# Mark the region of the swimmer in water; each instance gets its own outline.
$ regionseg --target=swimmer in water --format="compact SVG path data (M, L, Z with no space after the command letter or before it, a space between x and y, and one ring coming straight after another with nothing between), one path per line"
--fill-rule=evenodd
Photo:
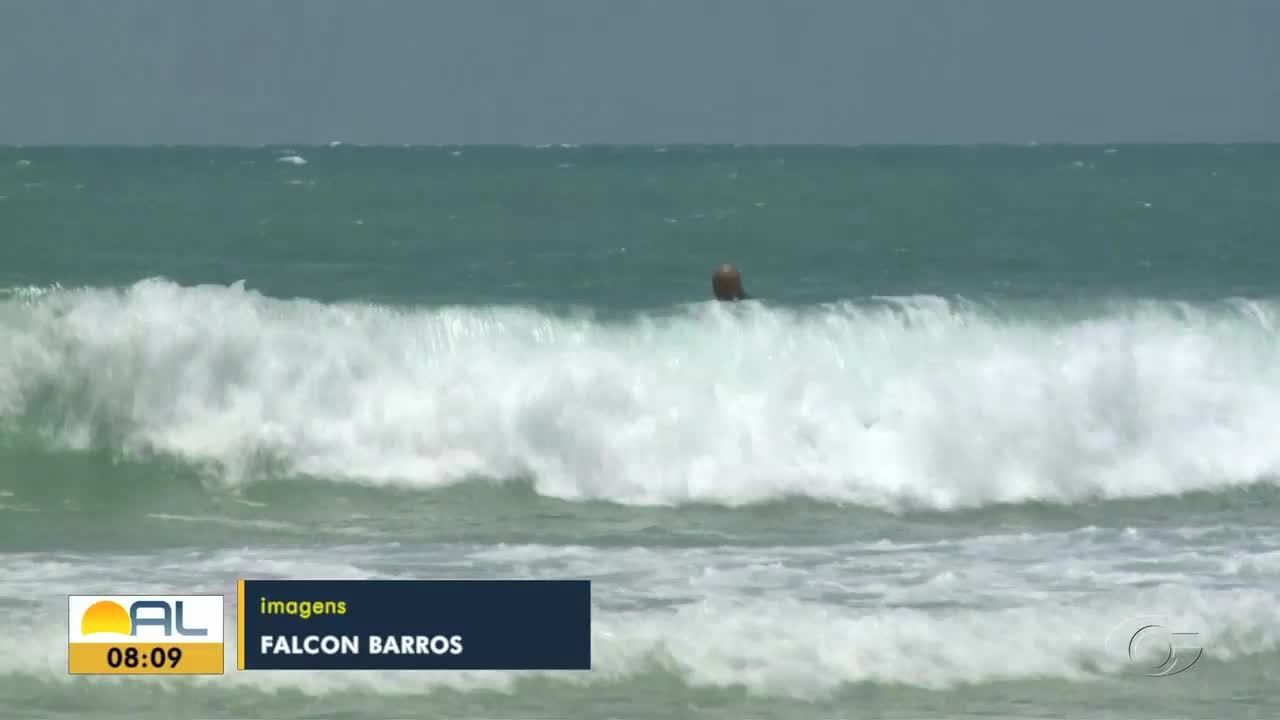
M743 288L741 274L733 265L725 264L715 270L712 279L712 287L715 298L721 301L735 301L749 299Z

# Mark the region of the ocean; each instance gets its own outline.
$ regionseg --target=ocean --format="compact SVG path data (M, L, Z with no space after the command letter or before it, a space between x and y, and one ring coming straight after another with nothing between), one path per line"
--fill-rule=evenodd
M362 147L337 143L312 147L0 148L0 710L4 719L395 718L826 720L863 718L1272 719L1280 715L1280 487L1280 146L702 147ZM233 632L224 677L70 677L67 672L68 593L226 593L231 624L238 578L585 578L593 581L592 670L573 672L235 672ZM1125 643L1146 624L1177 635L1179 672L1158 677L1160 642L1130 658ZM724 262L741 268L749 302L711 301L710 272Z

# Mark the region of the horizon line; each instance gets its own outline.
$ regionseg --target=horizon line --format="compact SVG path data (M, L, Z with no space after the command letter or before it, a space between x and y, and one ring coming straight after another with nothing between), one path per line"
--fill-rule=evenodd
M955 148L1015 148L1060 147L1088 148L1127 146L1231 146L1252 145L1259 146L1280 145L1280 139L1272 140L1247 140L1161 141L1139 140L1095 141L989 141L944 143L898 142L830 143L778 142L772 143L698 142L560 142L526 143L502 142L446 143L365 143L336 140L324 142L300 142L278 141L263 143L176 142L141 143L123 142L0 143L0 149L56 149L60 148L107 149L201 148L216 149L251 149L292 148L327 149L343 147L380 149L395 148L591 149L714 148L759 149L794 148L829 149L907 148L920 149Z

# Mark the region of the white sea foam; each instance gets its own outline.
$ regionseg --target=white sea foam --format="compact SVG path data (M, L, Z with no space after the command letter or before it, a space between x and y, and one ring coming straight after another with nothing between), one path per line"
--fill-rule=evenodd
M65 290L0 298L0 418L39 425L62 447L108 442L130 452L158 451L220 465L228 482L251 482L254 459L269 454L288 471L356 482L432 487L475 477L532 477L538 492L567 499L600 498L631 504L742 503L796 495L889 508L913 505L945 509L1038 499L1065 502L1222 489L1280 476L1280 356L1272 305L1250 302L1213 313L1190 306L1135 306L1080 322L1005 321L931 297L793 311L759 306L698 306L684 313L617 323L559 318L520 308L444 308L408 310L268 299L239 287L184 287L154 279L121 291Z
M191 683L324 694L353 689L413 696L439 689L515 691L517 679L534 673L234 673L235 640L228 646L227 676L209 679L141 678L69 678L66 674L64 605L55 598L92 588L133 588L142 576L151 592L207 592L227 595L226 622L234 623L234 580L249 568L259 578L593 577L592 673L548 673L559 682L585 684L620 682L659 671L694 687L745 687L751 694L808 699L829 695L852 683L873 683L939 689L965 684L1044 679L1087 681L1140 671L1128 657L1127 639L1146 624L1157 623L1172 632L1194 632L1206 658L1225 662L1276 651L1280 644L1280 610L1273 577L1246 590L1232 587L1232 569L1218 565L1187 580L1159 581L1161 572L1127 576L1124 567L1135 558L1173 546L1167 530L1153 530L1128 537L1113 530L1082 528L1074 531L975 537L937 542L883 542L832 546L664 548L525 545L511 546L365 544L327 547L322 554L310 547L179 550L105 556L58 553L9 554L0 568L0 599L7 609L0 638L0 675L28 675L49 683L155 682L169 687ZM1230 554L1223 548L1195 543L1195 557L1162 559L1185 569ZM1276 537L1255 553L1235 548L1243 563L1273 558Z
M1126 653L1126 638L1150 617L1161 620L1170 629L1194 628L1204 658L1224 662L1275 651L1280 644L1280 607L1273 597L1256 592L1194 594L1178 609L1152 612L1135 603L1053 605L956 612L937 612L889 608L866 610L794 601L714 598L664 611L593 612L592 671L587 673L436 672L430 673L361 672L234 672L236 638L228 637L225 675L211 678L149 678L69 677L66 673L66 628L55 612L14 615L0 639L0 676L18 674L58 684L154 683L175 686L193 684L225 688L233 685L266 691L291 690L317 695L356 690L402 695L424 695L440 689L514 691L520 676L543 675L564 683L586 685L616 682L655 672L671 674L690 687L743 687L752 695L807 699L821 698L857 682L936 689L1004 681L1054 679L1084 682L1138 671ZM225 622L235 622L230 606Z

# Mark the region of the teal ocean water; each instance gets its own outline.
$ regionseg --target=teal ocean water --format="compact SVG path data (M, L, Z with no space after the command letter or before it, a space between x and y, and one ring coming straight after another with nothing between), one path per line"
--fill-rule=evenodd
M651 147L358 147L191 148L0 148L0 716L7 718L483 718L754 719L919 718L1276 718L1280 638L1280 146L847 148ZM245 672L205 678L69 677L65 668L68 592L225 592L240 578L583 577L594 580L593 671L570 673ZM1128 637L1154 622L1203 651L1192 668L1167 678L1144 675L1159 642L1129 658ZM753 300L728 306L710 301L710 271L724 261L740 266Z

